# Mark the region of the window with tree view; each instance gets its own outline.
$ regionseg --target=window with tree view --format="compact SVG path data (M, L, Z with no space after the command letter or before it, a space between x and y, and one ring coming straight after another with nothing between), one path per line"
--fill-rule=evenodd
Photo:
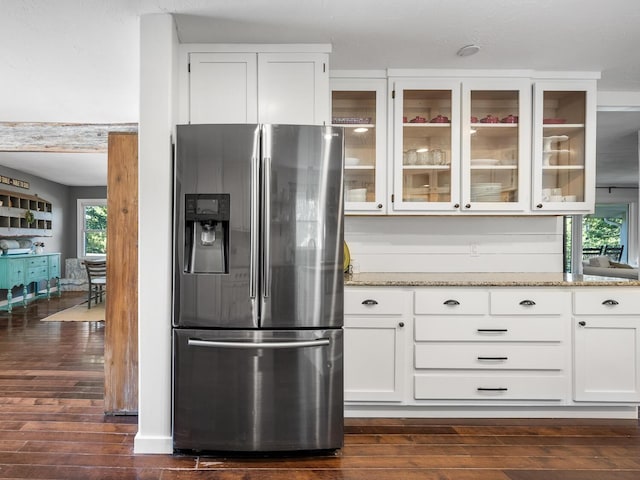
M79 242L79 256L83 257L98 256L102 256L106 255L107 238L107 207L105 201L82 201L79 210L81 220L81 238Z

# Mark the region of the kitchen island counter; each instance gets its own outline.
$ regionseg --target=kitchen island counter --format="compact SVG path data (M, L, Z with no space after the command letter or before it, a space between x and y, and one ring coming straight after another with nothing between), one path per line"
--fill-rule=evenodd
M479 286L488 287L493 286L516 287L525 286L532 287L543 286L564 287L601 286L615 287L622 286L640 286L640 280L588 275L578 275L559 273L522 273L498 272L494 273L484 272L450 272L446 273L396 272L361 272L363 273L346 274L344 278L344 286L406 286L410 287L431 286Z

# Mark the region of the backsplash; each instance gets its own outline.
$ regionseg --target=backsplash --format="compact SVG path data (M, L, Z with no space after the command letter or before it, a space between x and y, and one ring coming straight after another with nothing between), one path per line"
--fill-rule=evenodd
M347 216L344 221L345 233L355 271L370 272L563 272L563 228L562 217L549 216L537 217L365 217Z

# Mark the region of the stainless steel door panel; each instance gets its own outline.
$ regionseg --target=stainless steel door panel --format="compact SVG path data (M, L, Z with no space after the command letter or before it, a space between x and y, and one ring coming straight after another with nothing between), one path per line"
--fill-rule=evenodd
M306 327L317 328L343 326L343 137L341 128L313 126L267 125L263 127L263 179L267 181L263 188L263 212L267 215L262 219L263 253L261 328L293 328Z
M333 449L343 446L343 341L341 329L328 330L278 331L262 330L244 331L222 330L174 330L174 449L255 452Z
M257 250L259 213L255 207L259 199L258 158L259 127L255 125L178 125L175 176L175 193L174 282L174 325L185 327L213 327L232 328L255 327L258 321L258 254ZM229 248L228 254L229 274L196 274L184 272L184 195L190 193L230 193Z

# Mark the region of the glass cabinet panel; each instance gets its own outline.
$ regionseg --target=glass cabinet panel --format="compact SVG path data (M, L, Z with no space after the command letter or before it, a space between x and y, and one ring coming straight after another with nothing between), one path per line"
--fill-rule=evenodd
M345 193L345 211L370 211L378 213L384 213L384 166L384 150L383 141L385 133L384 82L356 80L339 79L332 81L332 125L344 127L345 155L344 189Z
M525 210L525 204L522 200L528 193L525 180L529 178L527 169L530 165L530 106L530 82L517 79L471 81L463 82L463 210Z
M591 143L595 133L590 133L595 115L595 107L591 89L580 84L552 84L536 83L535 154L536 160L534 208L541 211L551 210L567 212L589 210L593 208L593 168L595 163Z
M545 92L543 103L543 139L542 153L543 157L542 202L584 202L585 182L584 173L585 163L584 148L585 144L586 92Z
M395 82L395 91L394 132L396 140L394 147L394 210L452 210L459 207L459 93L458 82L420 82L407 80Z

